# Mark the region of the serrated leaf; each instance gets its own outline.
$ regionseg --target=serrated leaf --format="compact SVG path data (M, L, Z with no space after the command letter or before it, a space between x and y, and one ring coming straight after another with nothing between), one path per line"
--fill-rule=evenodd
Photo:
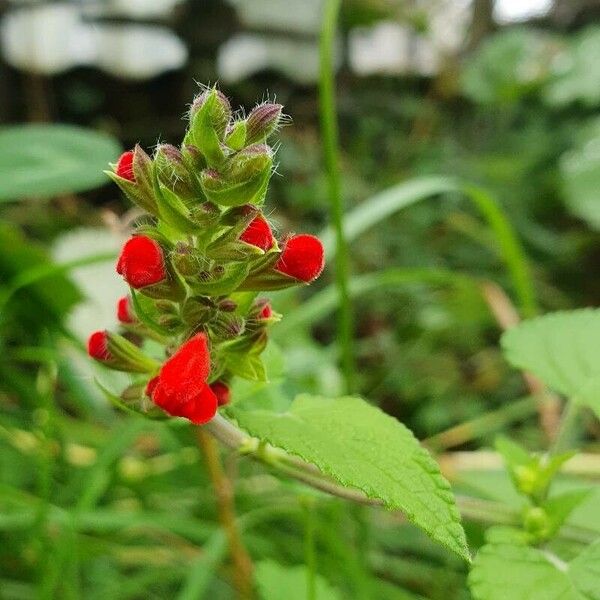
M538 376L552 389L563 394L576 402L590 406L600 417L600 309L582 309L573 311L553 313L524 322L505 333L502 338L502 344L507 360L516 367L530 371Z
M28 197L47 198L66 193L82 192L108 183L103 171L109 162L119 155L121 149L119 144L112 136L89 129L68 125L35 124L4 127L0 131L0 201L8 201Z
M600 600L600 541L595 542L568 564L550 552L527 546L516 539L504 542L500 540L489 543L482 547L475 559L469 579L469 586L475 600Z
M283 566L272 561L262 561L256 565L255 577L261 600L305 600L310 597L308 591L308 575L307 568L303 565L291 567ZM341 594L327 583L323 577L315 575L315 594L311 597L315 600L341 600Z
M346 487L359 488L369 497L381 499L388 508L402 510L409 520L426 531L432 538L469 561L469 554L459 515L450 486L440 472L437 464L406 427L396 420L357 397L345 397L334 399L301 395L295 399L288 412L278 413L262 410L247 411L233 406L232 411L240 426L251 434L291 453L315 465L324 473Z

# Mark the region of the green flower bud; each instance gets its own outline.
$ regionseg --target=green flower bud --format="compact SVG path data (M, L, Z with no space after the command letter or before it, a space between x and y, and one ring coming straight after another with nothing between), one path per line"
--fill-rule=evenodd
M191 199L199 197L200 193L200 188L197 181L186 165L182 154L176 147L169 144L162 144L158 146L154 156L154 160L157 177L161 183L172 191L178 196L184 199Z
M191 144L198 148L210 166L220 166L226 158L227 147L223 143L225 132L231 116L231 108L228 100L223 94L215 89L201 93L193 104L190 113L190 127L184 141L185 145Z
M271 150L267 145L256 144L243 150L234 156L227 164L226 175L214 169L207 169L202 172L200 178L203 191L209 200L224 206L239 206L243 204L259 204L263 201L272 172L273 159Z
M283 106L278 104L270 103L263 103L253 109L246 120L246 144L251 144L265 140L278 129L282 121L282 114Z

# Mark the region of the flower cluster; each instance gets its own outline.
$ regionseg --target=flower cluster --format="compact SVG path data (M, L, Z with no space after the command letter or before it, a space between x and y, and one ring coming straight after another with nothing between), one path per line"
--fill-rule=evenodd
M170 415L184 417L198 424L208 422L230 398L229 383L234 376L264 381L265 371L260 356L267 343L267 328L279 318L265 298L258 297L258 293L310 283L319 276L324 266L323 246L317 238L308 234L290 235L277 239L262 209L273 167L274 151L266 142L282 123L282 105L263 102L245 118L233 114L228 100L217 88L203 90L190 107L188 129L180 147L160 143L151 158L140 146L124 153L108 173L129 199L149 213L140 222L134 234L124 245L115 268L131 288L131 295L118 300L117 317L122 329L121 334L104 331L93 332L88 341L89 355L110 368L137 374L138 380L122 393L122 399L158 407ZM144 352L149 338L165 346L164 358L157 360Z

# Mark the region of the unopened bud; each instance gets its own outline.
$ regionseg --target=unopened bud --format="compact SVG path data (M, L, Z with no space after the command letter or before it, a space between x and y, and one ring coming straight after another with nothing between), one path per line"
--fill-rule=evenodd
M161 144L158 147L154 156L154 163L157 176L160 182L167 187L172 190L175 194L184 199L189 199L198 197L199 193L199 187L194 177L190 172L179 149L169 144Z
M198 148L205 158L208 164L212 166L217 166L223 163L226 157L227 148L223 144L224 135L231 116L231 108L228 100L222 93L215 89L210 89L199 95L193 104L190 113L190 127L184 141L186 145L191 144Z
M158 214L154 191L152 169L152 161L140 146L136 145L133 151L126 152L119 158L114 171L106 171L104 172L112 178L130 200L145 210L155 215Z
M200 177L203 190L208 199L220 205L227 206L238 206L244 204L258 204L262 202L266 193L267 185L272 173L272 153L269 147L261 144L256 144L245 149L234 156L228 164L227 176L214 169L207 169L202 172Z
M229 313L221 313L219 317L213 322L211 322L210 327L214 334L214 335L223 339L233 339L243 334L245 327L245 321L243 317Z
M201 258L193 247L181 242L176 245L174 252L170 256L173 265L180 274L185 277L198 275L201 265Z
M281 122L283 105L270 103L263 103L252 110L246 121L246 145L265 140L277 130Z
M237 303L230 299L225 299L221 301L220 301L218 305L218 307L221 311L228 312L234 312L237 308Z
M128 372L149 373L156 371L160 367L159 363L143 354L139 348L122 336L106 331L97 331L90 335L88 342L88 354L93 358L104 364L108 367L116 370Z

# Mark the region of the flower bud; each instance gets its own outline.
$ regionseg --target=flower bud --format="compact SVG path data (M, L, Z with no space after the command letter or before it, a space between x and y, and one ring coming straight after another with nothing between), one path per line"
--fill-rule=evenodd
M89 356L99 361L108 361L112 358L108 350L107 331L96 331L89 336L88 341L87 348Z
M119 299L117 305L117 319L123 324L130 324L136 322L136 317L132 309L130 296L124 296Z
M215 89L211 89L204 92L198 96L192 105L190 112L190 127L183 143L191 144L199 149L209 165L218 166L224 162L227 148L223 144L224 135L231 116L231 107L228 100L222 93Z
M215 320L211 322L209 326L213 334L217 337L223 339L233 339L243 334L245 330L245 321L243 317L230 313L221 313Z
M139 145L136 145L133 151L128 151L122 154L117 163L114 171L105 171L117 184L130 200L145 210L157 216L158 212L154 190L152 167L152 161Z
M97 331L91 334L88 340L88 354L93 358L104 364L108 367L119 371L145 373L153 372L159 367L159 363L143 354L141 350L124 337L104 330L105 331Z
M154 163L157 176L160 182L172 191L178 196L184 199L198 198L200 192L199 187L194 177L190 172L184 161L183 156L179 149L169 144L162 144L157 147L154 157Z
M124 245L117 263L116 270L132 288L138 289L161 282L167 278L167 274L163 252L161 246L154 240L144 235L137 235L129 239Z
M269 302L266 302L260 311L259 316L260 320L268 320L272 318L273 314L272 308Z
M210 106L209 115L215 129L220 138L223 137L232 115L231 105L227 96L215 88L206 90L196 96L190 108L190 120L193 121L196 116L203 107Z
M171 255L171 260L174 266L183 277L194 276L198 274L201 268L201 257L192 246L179 242L176 246L174 251Z
M259 215L254 218L240 236L240 240L246 243L259 248L264 252L266 252L271 249L274 243L274 238L270 227L267 221L262 215Z
M299 234L291 237L286 241L279 259L274 267L275 270L305 283L310 283L316 279L321 273L324 267L324 250L321 242L317 237L306 234Z
M246 120L246 145L265 140L276 131L281 122L283 106L279 104L269 103L264 103L255 107L251 112Z
M239 206L243 204L259 204L263 201L272 172L272 153L268 146L256 144L241 151L230 160L226 176L215 169L205 169L200 176L201 186L208 199L220 205L227 206Z
M157 299L164 299L179 300L186 294L180 281L174 274L165 260L163 249L157 241L145 235L135 235L126 242L122 250L116 266L117 273L121 274L125 280L132 288L140 290L147 296Z
M219 302L218 306L219 310L223 311L224 312L234 312L237 308L238 307L237 303L232 300L227 298Z
M204 300L203 297L189 297L184 303L181 310L181 316L185 323L195 327L206 324L208 322L214 317L215 313L214 306Z
M218 380L209 385L216 397L218 402L218 406L224 406L230 403L231 396L231 392L229 387L224 381Z
M135 176L133 170L133 165L134 151L125 151L120 157L117 163L115 170L116 175L122 178L130 181L135 183Z

